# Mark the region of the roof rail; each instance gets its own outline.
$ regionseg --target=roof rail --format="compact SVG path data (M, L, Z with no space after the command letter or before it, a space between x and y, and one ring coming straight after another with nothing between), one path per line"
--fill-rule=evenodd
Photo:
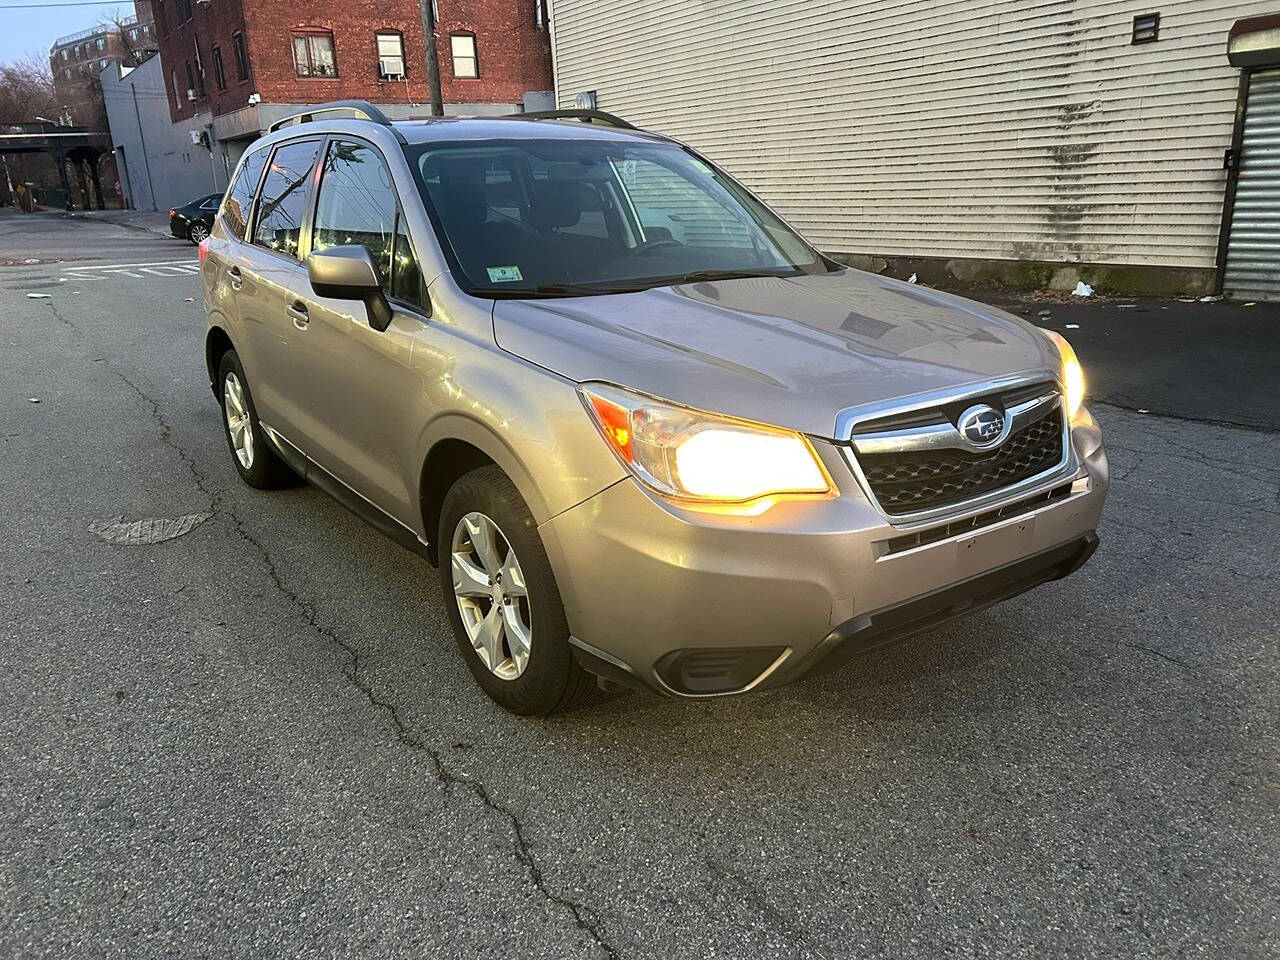
M343 112L352 112L358 115L357 119L362 118L381 125L391 127L391 121L381 110L369 102L361 100L343 100L327 102L282 118L268 126L268 132L274 132L286 126L311 122L320 114Z
M536 111L510 115L514 118L540 120L576 119L586 123L598 123L622 129L633 130L637 129L634 125L612 114L601 111L589 109L564 109L562 110Z

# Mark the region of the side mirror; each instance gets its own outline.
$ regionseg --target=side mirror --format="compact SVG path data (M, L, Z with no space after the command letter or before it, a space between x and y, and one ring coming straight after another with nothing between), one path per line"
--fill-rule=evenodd
M382 290L372 258L365 247L358 245L339 245L311 253L307 259L307 266L310 283L315 293L320 296L338 299L363 301L367 309L370 326L379 331L386 331L392 318L391 308Z

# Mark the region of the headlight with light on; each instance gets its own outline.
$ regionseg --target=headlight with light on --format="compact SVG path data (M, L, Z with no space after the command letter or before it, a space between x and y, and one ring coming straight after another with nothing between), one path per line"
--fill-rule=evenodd
M673 405L611 385L585 383L580 391L598 428L619 459L645 484L668 497L708 502L740 503L768 496L826 494L831 482L807 439L796 432Z
M1054 343L1060 354L1062 365L1062 375L1069 418L1073 420L1082 404L1085 394L1085 383L1082 368L1073 349L1065 338L1051 330L1040 328L1043 333Z

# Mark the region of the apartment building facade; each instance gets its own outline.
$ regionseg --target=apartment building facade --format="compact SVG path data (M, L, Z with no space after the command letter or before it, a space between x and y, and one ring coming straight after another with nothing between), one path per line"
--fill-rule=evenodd
M113 64L129 68L144 62L157 51L154 25L151 19L150 0L138 0L134 14L118 20L107 19L94 26L55 40L49 49L49 64L56 95L65 112L62 120L96 129L105 129L105 114L99 80L102 71Z
M283 4L267 0L153 0L169 111L172 122L203 134L206 145L228 171L248 144L277 119L306 105L339 99L363 99L378 104L391 116L425 116L430 102L419 0L313 0L304 4ZM446 114L505 113L548 107L553 104L550 39L544 0L434 0L437 12L436 44Z
M1080 278L1105 290L1280 297L1280 10L1273 0L1161 0L1143 5L1104 0L978 0L961 4L908 0L809 0L716 4L698 0L553 0L557 100L562 107L582 101L692 144L755 189L823 249L856 265L955 284L995 282L1071 289Z

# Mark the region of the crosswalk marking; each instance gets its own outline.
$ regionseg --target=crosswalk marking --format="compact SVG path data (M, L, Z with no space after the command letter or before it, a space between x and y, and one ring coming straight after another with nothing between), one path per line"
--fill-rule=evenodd
M200 262L192 260L136 263L84 265L63 268L62 273L66 278L84 282L94 282L109 276L136 279L145 279L149 276L156 277L171 277L199 275Z

